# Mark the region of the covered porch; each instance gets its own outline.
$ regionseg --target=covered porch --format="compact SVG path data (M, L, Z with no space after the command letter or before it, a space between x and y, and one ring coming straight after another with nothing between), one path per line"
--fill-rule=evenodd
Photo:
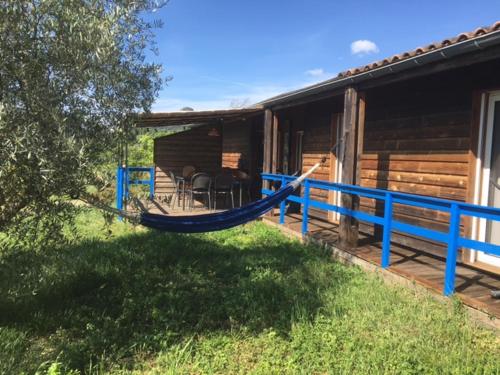
M140 131L160 131L162 135L154 139L153 159L154 163L149 181L151 192L148 202L142 201L143 206L149 211L176 214L197 211L204 207L207 211L217 208L228 208L233 206L240 206L260 197L262 164L262 133L263 111L259 108L204 111L190 111L146 114L141 116L135 124ZM191 190L192 178L197 175L204 175L208 176L207 193L194 196L191 203ZM230 193L221 198L216 191L216 180L221 176L230 178ZM134 170L134 166L128 166L128 170Z

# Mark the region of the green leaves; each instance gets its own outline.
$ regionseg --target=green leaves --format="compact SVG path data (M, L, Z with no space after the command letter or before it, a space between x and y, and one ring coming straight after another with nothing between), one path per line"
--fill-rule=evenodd
M0 231L15 226L26 218L57 214L58 208L49 202L52 196L62 197L76 194L95 180L95 171L103 153L117 148L124 135L123 129L137 112L148 111L162 83L160 65L145 62L145 49L153 48L154 24L143 20L143 13L163 5L157 1L99 0L88 1L60 0L7 1L0 0L0 91L0 211Z

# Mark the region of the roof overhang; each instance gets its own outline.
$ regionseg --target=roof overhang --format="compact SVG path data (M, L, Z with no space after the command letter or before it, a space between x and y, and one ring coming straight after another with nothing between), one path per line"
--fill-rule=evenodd
M421 68L425 66L433 66L441 62L448 61L466 55L475 55L483 54L485 61L500 57L500 49L496 49L494 54L488 54L484 52L489 49L500 46L500 30L498 30L476 38L463 41L424 53L419 54L401 61L394 62L380 67L371 69L365 72L360 72L352 75L336 77L313 85L279 95L263 101L257 104L265 108L270 108L277 107L303 100L306 98L337 91L349 86L356 86L368 85L372 82L381 82L380 78L388 78L395 77L399 74L417 68ZM474 63L481 62L481 58L474 58Z
M226 110L200 111L171 112L157 113L141 114L136 121L136 127L141 128L163 128L183 126L197 126L209 124L217 124L228 123L245 120L263 113L262 107L255 107L253 108L232 109Z

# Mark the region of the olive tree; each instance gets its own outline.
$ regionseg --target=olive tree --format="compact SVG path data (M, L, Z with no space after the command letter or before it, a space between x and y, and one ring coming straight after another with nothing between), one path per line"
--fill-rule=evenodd
M123 138L124 131L138 112L148 111L162 84L161 66L146 62L145 57L149 50L154 50L154 29L162 25L144 18L148 12L162 6L163 2L152 0L0 0L0 232L13 227L25 226L28 221L38 229L60 228L70 207L67 197L80 194L88 184L95 183L97 167L106 151L117 149L117 145Z

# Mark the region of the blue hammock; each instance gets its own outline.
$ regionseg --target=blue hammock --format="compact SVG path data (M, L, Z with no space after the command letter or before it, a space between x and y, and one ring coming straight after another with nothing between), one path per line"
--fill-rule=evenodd
M276 192L260 200L238 208L218 213L199 215L171 216L149 213L145 212L140 215L139 223L144 226L168 232L187 233L193 233L217 231L234 227L256 219L270 210L275 206L288 197L295 189L293 185L288 184Z
M267 197L239 208L212 214L175 216L156 214L145 212L140 213L139 215L121 210L113 209L113 212L132 221L147 227L167 232L186 233L195 233L217 231L234 227L254 220L269 211L288 197L301 183L308 176L322 164L318 163L308 171Z

